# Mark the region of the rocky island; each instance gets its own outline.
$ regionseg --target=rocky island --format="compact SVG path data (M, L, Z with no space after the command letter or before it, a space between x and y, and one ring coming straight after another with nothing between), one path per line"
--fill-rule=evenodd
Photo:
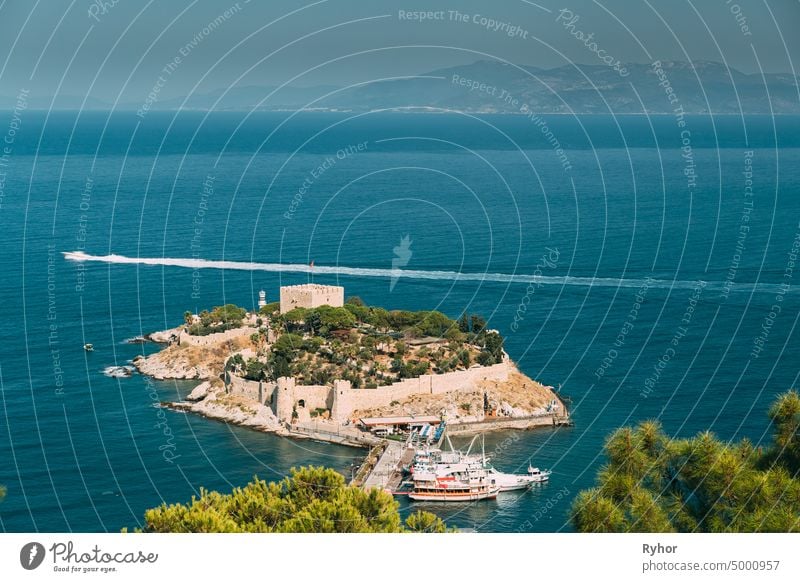
M151 340L168 344L163 350L147 357L139 356L133 362L139 372L157 379L193 379L201 381L183 401L165 405L253 428L290 436L317 438L345 444L362 445L375 443L377 437L444 421L454 433L563 424L570 422L564 404L553 389L522 374L503 349L503 337L479 316L463 314L457 321L438 311L406 311L367 306L357 296L345 300L343 287L310 284L281 287L279 302L267 303L263 291L256 313L230 304L196 314L186 312L182 326L149 335Z

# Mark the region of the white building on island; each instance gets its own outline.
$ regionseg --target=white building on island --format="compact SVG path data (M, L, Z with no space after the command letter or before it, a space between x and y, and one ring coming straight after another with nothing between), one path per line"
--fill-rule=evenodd
M299 307L308 308L314 308L326 305L334 307L342 307L344 304L344 288L340 286L335 286L316 284L303 284L299 285L285 286L280 288L280 313L283 314Z

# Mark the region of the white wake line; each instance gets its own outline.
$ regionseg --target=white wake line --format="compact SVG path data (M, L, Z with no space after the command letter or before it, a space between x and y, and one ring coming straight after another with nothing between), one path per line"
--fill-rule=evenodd
M130 257L116 254L100 256L87 254L81 251L62 252L66 260L81 262L93 262L163 266L197 269L215 269L297 273L307 273L361 277L399 278L431 280L497 282L502 283L533 283L539 285L549 285L593 287L624 287L639 288L646 284L652 288L677 289L695 289L702 281L648 279L633 279L559 276L492 273L463 273L455 271L366 268L315 265L312 269L308 264L246 262L164 257L160 258ZM731 291L750 292L776 292L787 289L778 284L766 283L732 283L727 286ZM726 290L726 283L719 281L707 281L704 289L720 292ZM796 291L799 286L789 286L788 291Z

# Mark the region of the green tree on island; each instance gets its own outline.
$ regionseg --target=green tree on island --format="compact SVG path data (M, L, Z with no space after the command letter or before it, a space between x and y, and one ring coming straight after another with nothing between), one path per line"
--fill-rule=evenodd
M346 484L344 478L334 470L321 467L304 467L291 470L291 475L276 483L268 483L257 478L242 488L235 488L229 495L201 489L200 498L195 497L187 504L162 505L145 511L145 524L141 531L162 533L175 532L226 533L249 532L314 533L355 533L444 532L448 530L441 519L430 513L418 511L402 522L398 512L399 505L388 492L376 489L364 490Z
M201 311L199 315L199 322L194 323L194 319L190 312L185 312L184 317L188 333L192 335L206 335L221 332L241 326L242 320L246 314L246 310L233 304L226 304L226 305L214 307L210 312L206 310Z
M619 428L607 440L605 446L608 464L599 471L596 487L579 493L572 508L572 520L578 530L584 532L800 532L800 395L795 391L789 391L778 398L768 413L776 433L772 445L765 451L756 448L746 439L736 443L723 442L707 431L689 439L672 439L666 436L656 421L643 422L637 428Z

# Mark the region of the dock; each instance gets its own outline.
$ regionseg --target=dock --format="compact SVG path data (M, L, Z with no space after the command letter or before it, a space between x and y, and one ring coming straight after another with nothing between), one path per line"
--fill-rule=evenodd
M287 425L287 436L310 439L337 444L370 449L355 473L350 484L364 489L377 488L397 493L401 486L403 478L403 467L409 466L414 459L415 449L404 442L390 438L382 438L352 426L346 427L323 421L314 422L297 422ZM565 406L561 412L551 412L521 417L488 418L481 421L448 424L447 429L450 434L463 436L493 430L524 430L536 427L553 427L572 426L572 420Z
M386 490L394 494L399 494L403 478L403 468L412 464L416 449L399 440L383 439L377 444L373 445L350 483L363 489L376 488ZM535 427L553 427L572 426L572 421L568 413L548 413L525 417L490 419L472 423L448 424L446 429L453 434L460 435L473 434L488 430L529 429Z
M407 447L401 442L393 440L387 440L383 444L373 447L351 483L364 489L375 488L384 489L394 493L399 487L402 479L403 467L411 463L414 456L415 450Z
M288 431L287 436L298 438L306 438L329 443L362 448L376 447L385 441L368 433L365 433L353 427L343 427L332 425L329 423L294 423L287 426Z

